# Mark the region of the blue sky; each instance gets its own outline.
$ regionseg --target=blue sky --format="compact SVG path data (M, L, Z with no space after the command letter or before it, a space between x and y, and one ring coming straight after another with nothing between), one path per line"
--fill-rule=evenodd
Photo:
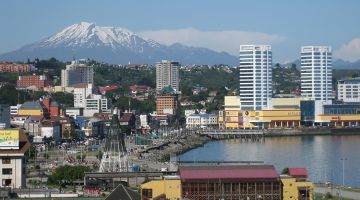
M200 0L184 0L180 1L162 0L133 0L129 1L121 0L63 0L59 1L51 0L2 0L0 4L0 53L7 52L33 42L38 41L55 33L72 24L84 21L94 22L100 26L114 26L126 28L145 37L155 39L162 43L167 44L178 42L193 46L203 46L219 51L226 51L234 55L238 52L239 45L248 43L271 44L273 48L274 62L283 62L295 60L299 57L299 52L302 45L331 45L336 57L351 61L360 60L360 29L359 25L360 19L360 1L354 0L326 0L303 0L299 1L281 0L257 0L224 0L220 1Z

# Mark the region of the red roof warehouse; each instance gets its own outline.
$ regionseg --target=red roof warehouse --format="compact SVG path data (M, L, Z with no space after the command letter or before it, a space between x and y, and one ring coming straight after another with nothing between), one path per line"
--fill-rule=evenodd
M219 179L223 181L228 181L244 179L271 179L278 180L279 177L274 167L270 165L260 165L256 166L252 165L240 165L236 166L184 166L180 168L180 176L183 181L206 180L214 180L219 181Z
M221 165L215 166L180 166L179 171L181 182L181 188L182 197L189 199L248 199L246 198L255 199L261 197L264 199L281 199L281 180L274 167L270 165L229 165L227 166Z

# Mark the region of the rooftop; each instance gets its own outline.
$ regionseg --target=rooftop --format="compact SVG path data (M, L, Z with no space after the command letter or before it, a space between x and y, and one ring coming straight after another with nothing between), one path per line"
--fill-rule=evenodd
M191 114L188 116L196 117L209 118L207 117L213 116L213 117L218 115L212 114Z
M19 129L19 149L0 149L0 157L2 153L3 154L16 154L20 153L23 154L29 149L31 145L26 135L22 129Z
M290 176L297 177L302 177L306 178L307 176L307 172L306 168L289 168L289 172L288 172Z
M40 102L37 101L37 102L26 101L20 108L21 109L43 109L43 107Z
M183 181L200 180L234 180L247 179L245 180L252 179L278 179L279 177L273 165L229 165L227 166L182 166L179 170L180 176Z

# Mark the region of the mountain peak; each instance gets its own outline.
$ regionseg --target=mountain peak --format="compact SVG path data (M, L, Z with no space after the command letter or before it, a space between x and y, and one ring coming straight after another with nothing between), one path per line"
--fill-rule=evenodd
M228 63L232 64L237 62L237 58L228 54L224 55L214 51L204 48L189 47L179 44L169 46L163 45L151 39L145 39L126 29L119 27L99 26L94 23L83 21L69 26L57 33L41 41L24 46L18 50L0 55L0 59L5 60L26 60L29 58L46 58L55 57L62 60L68 60L74 57L83 58L88 58L113 63L127 63L130 61L134 63L153 63L165 59L176 60L185 63L197 64L224 63Z

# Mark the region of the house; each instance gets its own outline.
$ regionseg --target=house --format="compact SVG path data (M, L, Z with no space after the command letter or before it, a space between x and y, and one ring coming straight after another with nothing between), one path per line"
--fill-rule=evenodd
M143 85L131 85L133 86L129 86L129 88L132 94L135 94L147 92L150 88L149 86Z
M26 101L25 103L21 105L21 106L18 110L18 115L23 116L27 116L44 117L48 117L49 115L48 111L43 105L40 101Z
M4 130L0 130L0 158L1 162L0 169L0 187L18 188L22 188L26 187L26 169L25 154L31 145L26 135L22 129L8 129ZM3 141L7 138L13 142Z

